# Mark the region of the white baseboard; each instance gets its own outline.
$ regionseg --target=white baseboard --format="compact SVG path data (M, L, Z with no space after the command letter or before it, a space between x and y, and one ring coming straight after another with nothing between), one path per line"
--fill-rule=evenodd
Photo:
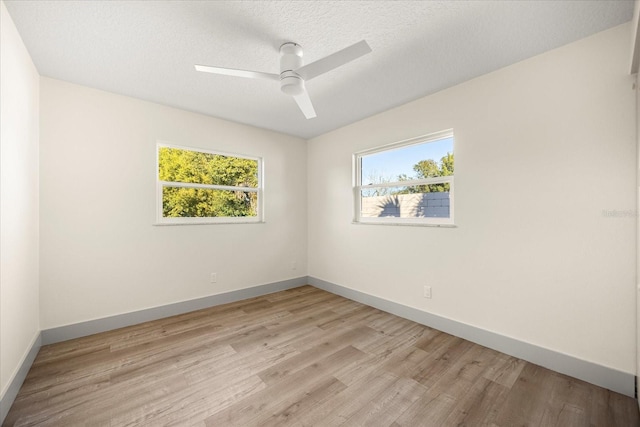
M555 371L605 388L635 398L635 375L597 364L509 337L410 307L313 277L308 277L308 283L313 286L416 322L465 339L481 345L527 361Z
M32 365L36 357L41 346L41 333L39 332L35 337L28 351L26 352L22 362L10 381L3 394L0 398L0 425L3 423Z

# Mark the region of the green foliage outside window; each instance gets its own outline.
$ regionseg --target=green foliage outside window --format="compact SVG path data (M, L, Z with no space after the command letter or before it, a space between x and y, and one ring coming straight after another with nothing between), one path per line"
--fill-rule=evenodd
M159 181L222 186L258 188L258 160L166 147L159 147ZM257 192L251 191L209 188L178 187L167 184L162 190L163 217L238 217L257 216Z
M450 176L454 174L454 155L449 153L442 157L439 163L432 159L422 160L416 163L412 168L416 173L416 177L407 177L405 174L398 177L399 181L406 181L412 179L422 179L438 177ZM407 187L401 191L393 193L396 194L423 193L436 192L450 192L450 183L440 183L438 184L433 184L421 185L413 187Z

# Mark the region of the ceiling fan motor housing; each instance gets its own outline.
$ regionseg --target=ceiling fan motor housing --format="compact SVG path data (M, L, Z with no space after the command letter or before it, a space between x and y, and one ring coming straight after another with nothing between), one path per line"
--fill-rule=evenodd
M302 66L302 47L296 43L288 42L280 46L280 83L281 91L289 95L294 96L302 94L305 90L304 81L295 71Z

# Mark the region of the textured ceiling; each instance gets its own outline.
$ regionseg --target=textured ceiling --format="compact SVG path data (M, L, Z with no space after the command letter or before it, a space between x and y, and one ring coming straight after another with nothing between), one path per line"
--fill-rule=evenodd
M41 75L307 138L312 137L630 20L633 12L633 1L350 1L4 1ZM280 92L278 82L237 78L196 72L193 64L202 64L278 73L278 47L287 40L303 45L306 64L365 38L374 52L307 83L318 117L307 121L292 99Z

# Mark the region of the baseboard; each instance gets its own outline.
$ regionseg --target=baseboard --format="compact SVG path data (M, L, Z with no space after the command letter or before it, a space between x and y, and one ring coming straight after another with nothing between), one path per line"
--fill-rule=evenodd
M558 352L505 336L470 325L436 315L381 298L313 277L308 277L308 283L313 286L416 322L468 340L481 345L570 376L634 398L635 380L635 375L600 365Z
M51 344L137 324L181 314L201 309L263 295L297 287L307 284L307 276L301 277L252 287L209 296L200 298L147 309L74 324L42 330L42 345Z
M35 359L42 344L41 338L42 334L38 333L33 342L29 350L26 354L19 368L10 382L4 394L0 399L0 425L3 423L26 377Z

